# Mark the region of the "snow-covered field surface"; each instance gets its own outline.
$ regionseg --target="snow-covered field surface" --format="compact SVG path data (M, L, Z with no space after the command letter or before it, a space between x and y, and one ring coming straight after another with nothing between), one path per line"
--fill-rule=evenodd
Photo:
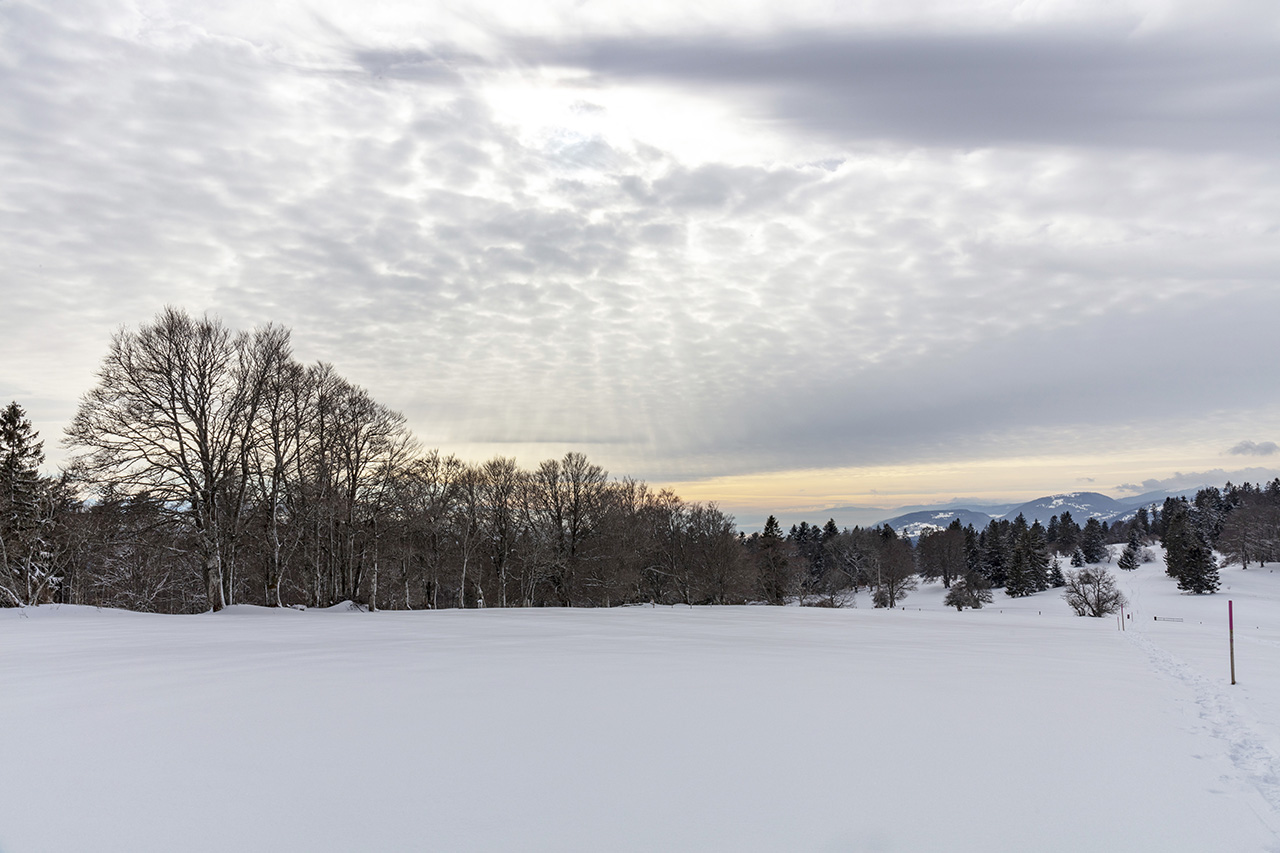
M365 850L1176 851L1280 851L1280 572L1228 568L1218 596L1182 596L1156 563L1120 579L1132 602L1132 620L1076 618L1053 591L960 614L943 608L936 585L911 594L900 611L752 607L384 613L267 611L241 607L217 615L154 616L66 607L0 611L0 851L361 851ZM1227 597L1235 599L1238 686L1229 685L1226 624Z

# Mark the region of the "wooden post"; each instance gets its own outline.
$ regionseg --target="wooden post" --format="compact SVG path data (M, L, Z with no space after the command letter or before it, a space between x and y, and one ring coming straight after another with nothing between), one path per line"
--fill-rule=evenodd
M1228 604L1229 626L1229 640L1230 658L1231 680L1232 685L1236 684L1234 653L1234 638L1233 615L1233 601L1229 600Z

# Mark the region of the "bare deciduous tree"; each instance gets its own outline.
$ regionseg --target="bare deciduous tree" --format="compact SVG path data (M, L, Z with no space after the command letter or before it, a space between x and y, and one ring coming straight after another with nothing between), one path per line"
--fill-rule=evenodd
M276 344L285 332L266 329L254 335L232 332L220 321L209 317L193 318L178 309L166 308L153 323L116 333L98 375L98 384L85 396L67 433L68 444L81 451L75 460L92 481L111 484L124 493L148 492L195 531L209 608L221 610L229 600L223 572L234 552L240 525L249 456L268 363L257 347Z
M1078 616L1100 617L1116 612L1128 602L1116 586L1115 579L1106 569L1099 567L1091 567L1067 572L1063 598Z

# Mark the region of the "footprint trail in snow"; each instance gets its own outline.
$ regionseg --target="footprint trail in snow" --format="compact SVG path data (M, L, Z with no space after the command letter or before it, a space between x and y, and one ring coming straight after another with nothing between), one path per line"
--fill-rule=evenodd
M1226 690L1172 654L1158 646L1142 633L1127 632L1128 637L1145 651L1157 671L1182 684L1191 691L1201 722L1208 733L1226 744L1226 753L1240 781L1255 789L1270 808L1271 814L1258 816L1280 840L1280 760L1266 745L1265 741L1238 712Z

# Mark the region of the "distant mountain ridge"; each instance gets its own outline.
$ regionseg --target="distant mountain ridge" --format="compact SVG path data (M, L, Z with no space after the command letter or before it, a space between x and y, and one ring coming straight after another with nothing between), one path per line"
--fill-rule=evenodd
M972 525L978 529L985 527L992 519L1013 520L1021 513L1029 525L1037 520L1046 525L1053 516L1069 512L1076 522L1082 523L1092 516L1107 522L1128 520L1142 507L1158 506L1168 497L1193 497L1200 487L1177 491L1155 491L1132 497L1119 499L1095 492L1073 492L1046 496L1015 506L1002 514L952 507L927 508L889 518L879 523L888 525L901 535L915 539L928 530L944 529L958 517L962 526ZM997 510L1005 507L991 507Z
M1039 498L1021 505L1001 516L1002 519L1013 520L1021 513L1029 524L1038 519L1043 524L1047 524L1052 516L1069 512L1077 522L1082 522L1092 517L1108 521L1123 514L1127 509L1136 512L1137 504L1131 508L1124 503L1101 493L1091 492L1073 492Z
M962 509L943 509L923 510L901 515L882 523L891 526L899 535L915 539L930 530L944 529L951 524L953 520L958 518L962 526L972 525L977 529L982 529L995 517L988 513L960 508Z

